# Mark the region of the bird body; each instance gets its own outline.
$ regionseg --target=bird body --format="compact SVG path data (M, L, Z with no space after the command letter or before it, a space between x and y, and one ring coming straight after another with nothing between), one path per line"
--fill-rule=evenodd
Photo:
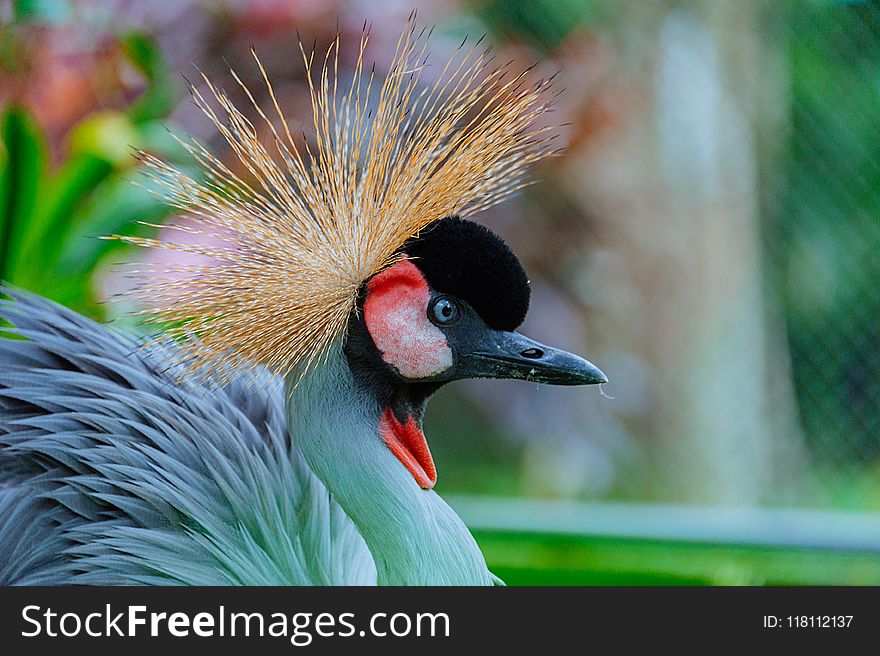
M171 240L115 237L139 246L195 253L201 261L150 271L133 293L166 328L166 340L144 344L17 289L0 289L0 316L11 325L0 348L0 583L77 583L490 585L498 582L463 522L433 489L439 477L421 426L427 401L443 384L469 377L516 378L551 384L596 384L608 379L590 362L516 333L529 307L529 282L520 262L498 235L456 214L495 204L519 186L523 168L547 153L544 131L533 123L547 108L539 100L546 83L524 86L521 74L505 81L503 69L484 70L489 59L466 52L458 64L449 62L436 85L419 93L420 39L411 23L402 35L374 113L368 111L372 73L365 83L362 65L365 34L350 90L337 94L338 39L328 51L319 81L312 81L313 54L304 55L312 96L316 142L305 159L265 78L279 127L253 102L273 136L272 152L225 94L204 78L219 111L195 88L194 97L253 179L238 176L199 143L183 143L204 169L200 181L149 154L140 155L173 204L200 221L198 229L171 224L171 231L211 235L221 246L199 246Z
M372 557L357 529L307 465L286 428L283 382L276 377L234 379L222 387L192 380L180 381L161 356L130 338L38 297L9 291L15 300L0 301L0 313L26 340L0 339L0 555L0 584L359 585L377 582Z
M202 382L178 382L173 371L165 371L166 356L142 348L135 341L43 299L8 290L15 300L0 301L0 313L27 341L0 339L0 360L5 371L0 389L0 481L0 584L174 584L223 585L394 584L398 585L491 584L494 580L477 545L459 517L433 490L423 490L387 447L378 433L379 404L357 387L340 348L334 349L323 366L297 381L286 404L282 379L265 373L266 380L234 379L221 388ZM322 481L334 481L330 491Z

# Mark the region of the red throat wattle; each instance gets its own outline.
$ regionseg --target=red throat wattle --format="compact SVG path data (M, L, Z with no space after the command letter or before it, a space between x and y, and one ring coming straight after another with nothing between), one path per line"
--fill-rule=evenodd
M379 426L380 435L390 450L411 474L420 487L424 489L433 489L437 479L437 472L425 437L415 418L409 417L406 423L402 424L390 408L386 408L380 419Z

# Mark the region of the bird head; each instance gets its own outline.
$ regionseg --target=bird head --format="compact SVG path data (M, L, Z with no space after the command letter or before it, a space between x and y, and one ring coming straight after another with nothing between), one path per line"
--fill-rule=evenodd
M167 223L160 238L118 235L113 238L142 247L202 256L165 267L137 266L142 276L130 296L144 307L143 314L161 322L165 335L177 341L193 375L216 377L220 381L259 366L286 378L290 391L342 349L356 381L378 400L380 435L422 487L431 487L437 476L420 426L425 404L435 389L450 381L470 377L514 378L563 385L603 383L606 376L583 358L537 343L515 331L526 315L529 299L528 279L518 259L499 237L480 225L455 217L475 215L527 185L526 173L533 164L556 152L554 128L545 115L553 107L552 77L532 80L528 72L496 64L488 49L464 43L430 81L424 80L430 30L418 29L413 16L402 31L382 82L374 81L376 68L363 65L370 31L364 30L349 81L339 79L340 41L337 37L322 56L300 46L312 108L312 135L300 137L289 121L258 57L253 55L265 86L262 104L234 71L229 74L249 101L256 124L206 75L190 88L195 102L226 141L237 165L231 166L196 140L180 140L197 165L193 173L149 153L139 153L153 187L170 205L189 215L193 224ZM192 234L209 237L208 244L189 241Z
M356 311L352 314L346 336L345 353L356 380L380 401L380 432L389 447L422 487L431 488L436 480L436 470L420 426L427 398L444 383L463 378L511 378L558 385L583 385L607 383L606 375L590 362L574 354L542 344L515 331L527 314L530 295L529 282L521 263L504 241L484 226L456 217L446 217L432 224L418 236L407 241L395 263L367 281L362 290Z

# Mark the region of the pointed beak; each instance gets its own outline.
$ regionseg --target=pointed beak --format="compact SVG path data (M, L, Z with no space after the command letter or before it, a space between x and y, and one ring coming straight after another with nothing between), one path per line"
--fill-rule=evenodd
M544 345L517 332L487 330L460 355L455 373L457 378L475 377L521 379L541 383L557 385L586 385L607 383L608 379L604 372L587 360L569 352Z

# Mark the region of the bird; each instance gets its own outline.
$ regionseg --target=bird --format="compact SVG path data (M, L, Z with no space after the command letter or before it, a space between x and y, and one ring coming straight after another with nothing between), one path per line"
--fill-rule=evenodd
M494 65L488 51L462 47L430 85L421 83L430 33L409 20L381 84L363 63L370 32L364 30L349 85L339 82L339 38L321 56L300 46L312 100L313 140L295 138L259 58L253 53L270 99L265 110L234 71L229 71L263 122L263 134L207 76L190 93L238 158L240 174L195 140L180 139L202 168L200 178L147 153L138 154L162 198L198 223L170 223L164 230L189 238L109 236L136 246L195 254L195 261L144 268L130 296L144 305L143 316L163 327L162 337L145 338L106 326L29 292L6 285L0 288L0 561L0 584L207 585L500 585L464 522L434 489L439 476L422 426L428 399L444 385L464 378L509 378L556 385L600 385L609 379L598 367L580 356L539 343L517 331L529 310L530 283L520 260L500 237L470 217L519 190L528 167L551 152L542 117L551 105L543 100L549 80L527 83L525 73Z

